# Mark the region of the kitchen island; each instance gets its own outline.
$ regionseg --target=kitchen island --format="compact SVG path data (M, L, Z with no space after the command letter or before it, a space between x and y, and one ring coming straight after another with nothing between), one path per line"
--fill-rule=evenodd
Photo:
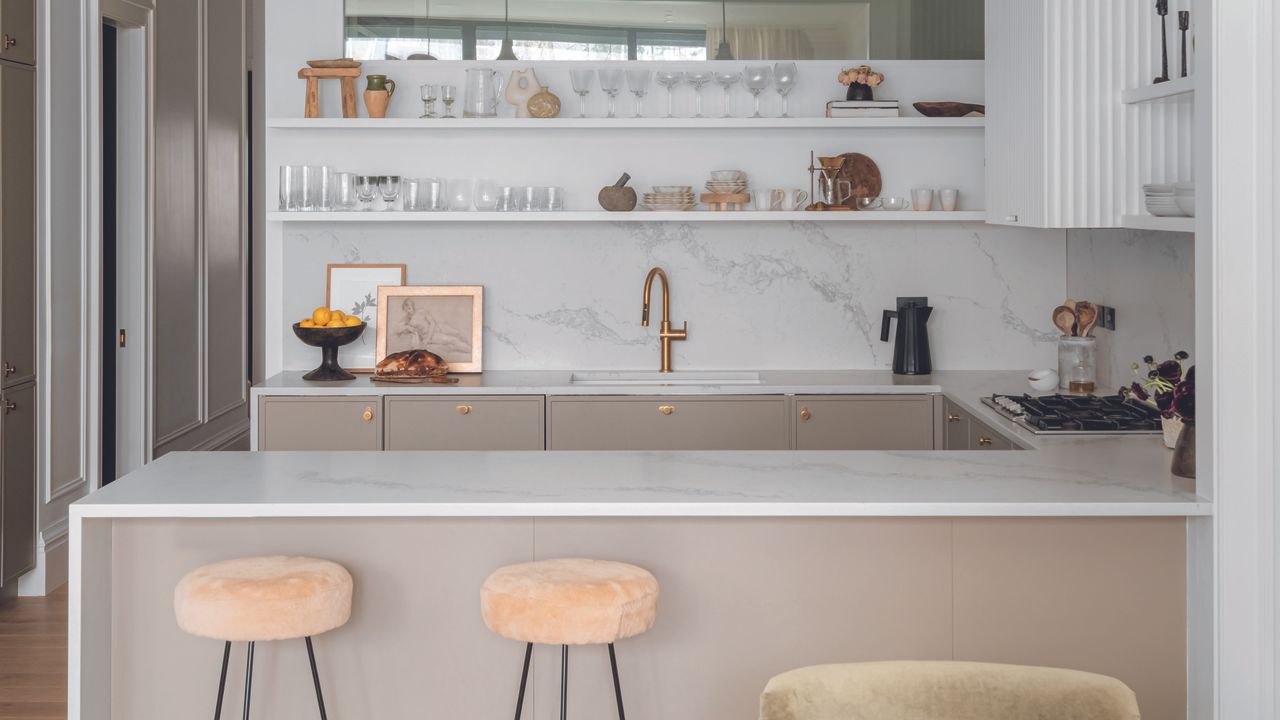
M1077 667L1117 676L1134 687L1147 717L1182 717L1186 693L1186 523L1213 507L1167 474L1167 452L1149 438L1078 438L1022 452L518 452L174 453L72 506L70 718L150 720L206 713L215 689L221 645L182 634L172 619L172 587L185 572L207 561L256 554L307 554L342 562L356 579L352 622L316 640L331 713L341 717L504 716L513 704L522 648L486 632L478 612L478 585L498 565L547 557L589 556L633 562L654 571L663 589L655 630L618 646L629 708L639 718L751 717L766 678L794 666L847 660L957 658ZM272 643L258 649L255 711L276 719L312 717L305 654L299 643ZM609 712L608 659L601 647L575 651L569 704L583 713ZM557 712L557 650L539 647L535 653L530 711L538 719Z

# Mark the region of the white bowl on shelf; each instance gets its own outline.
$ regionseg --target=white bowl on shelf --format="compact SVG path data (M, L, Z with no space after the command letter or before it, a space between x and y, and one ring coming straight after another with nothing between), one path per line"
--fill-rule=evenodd
M1178 195L1176 198L1176 205L1187 217L1195 217L1195 200L1194 195Z

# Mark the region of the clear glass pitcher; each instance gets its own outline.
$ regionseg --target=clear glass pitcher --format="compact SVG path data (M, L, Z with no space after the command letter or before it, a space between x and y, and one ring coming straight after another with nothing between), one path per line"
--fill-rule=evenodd
M464 104L463 113L464 117L496 117L498 98L503 86L503 79L496 71L489 68L474 68L466 70Z

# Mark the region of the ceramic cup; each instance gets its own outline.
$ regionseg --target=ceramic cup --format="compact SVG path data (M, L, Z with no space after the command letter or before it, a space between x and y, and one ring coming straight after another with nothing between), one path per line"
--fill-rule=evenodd
M933 203L934 190L931 188L915 188L911 190L913 210L918 211L929 211Z
M958 198L959 194L957 189L953 188L941 188L938 193L942 211L956 211L958 204Z
M781 209L786 210L802 210L808 199L808 192L798 189L792 189L788 190L778 190L776 191L781 199Z
M752 192L753 204L753 209L757 211L770 211L779 209L781 201L780 191L776 190L756 190Z

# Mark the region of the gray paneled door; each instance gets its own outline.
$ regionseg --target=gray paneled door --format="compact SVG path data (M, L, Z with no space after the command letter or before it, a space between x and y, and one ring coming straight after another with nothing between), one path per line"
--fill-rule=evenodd
M247 207L245 12L242 0L169 0L157 4L155 45L155 236L153 254L154 300L154 455L174 450L219 448L248 432L248 410Z

